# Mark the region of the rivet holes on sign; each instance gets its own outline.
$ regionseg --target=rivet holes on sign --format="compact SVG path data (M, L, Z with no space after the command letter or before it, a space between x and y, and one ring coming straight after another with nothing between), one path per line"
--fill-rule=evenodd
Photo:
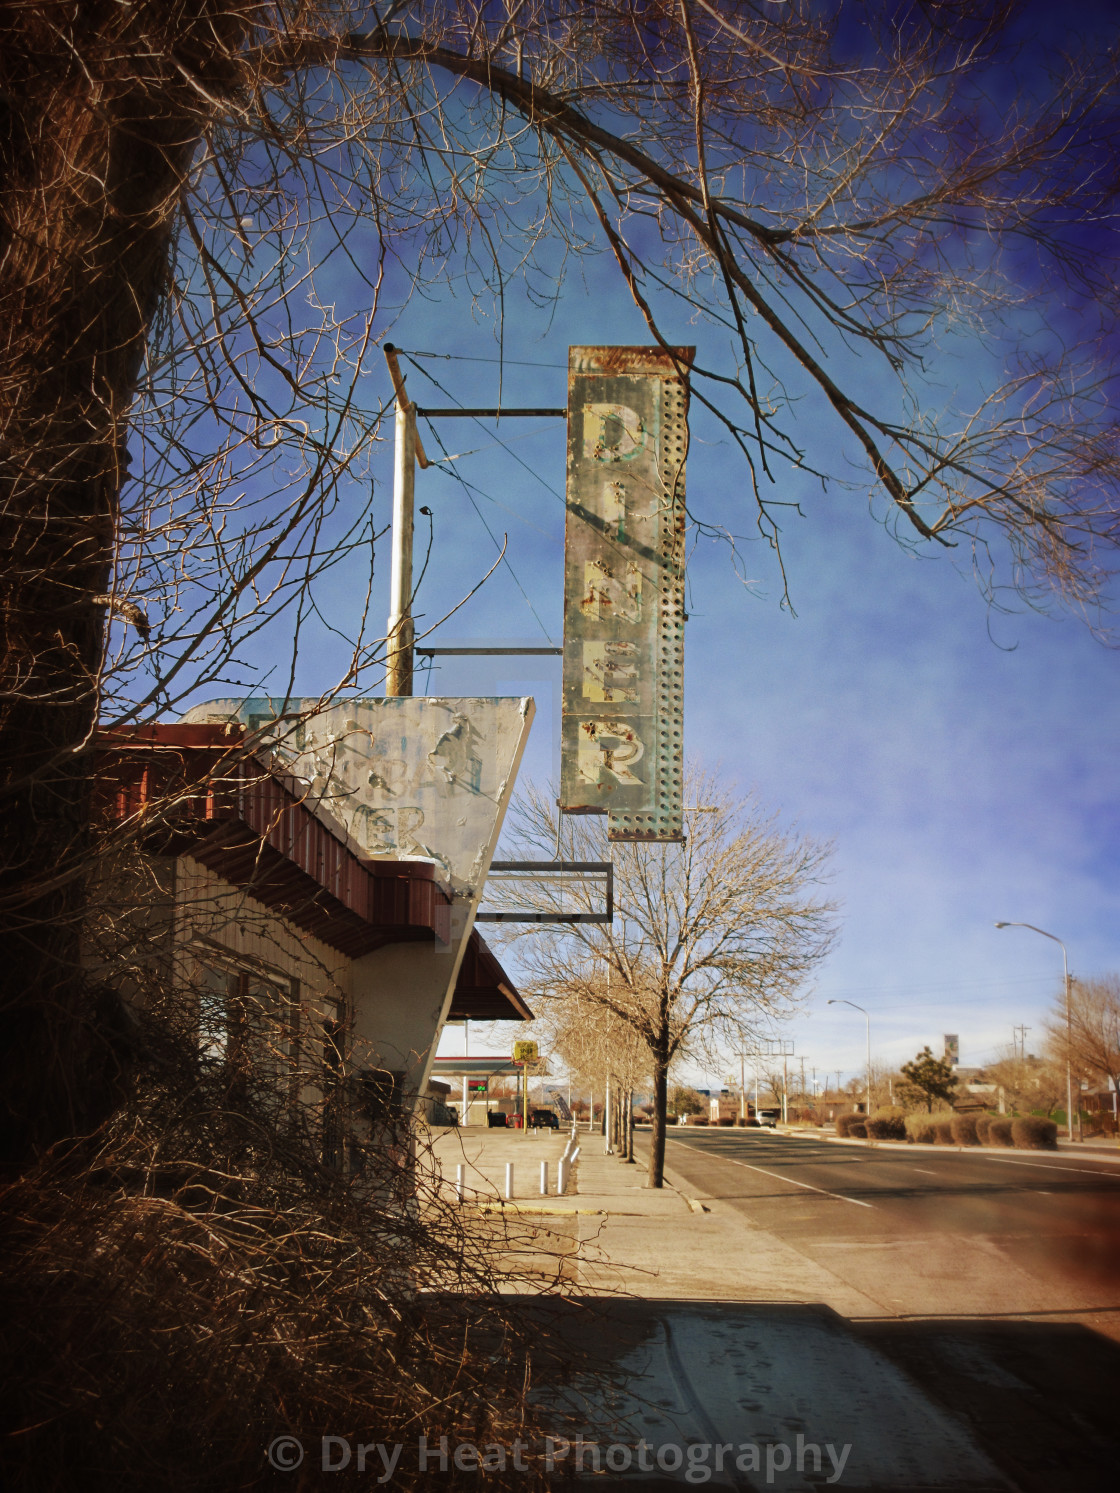
M606 812L611 840L679 840L682 832L682 775L685 505L685 465L688 445L687 380L694 348L572 347L569 360L561 806L566 813Z

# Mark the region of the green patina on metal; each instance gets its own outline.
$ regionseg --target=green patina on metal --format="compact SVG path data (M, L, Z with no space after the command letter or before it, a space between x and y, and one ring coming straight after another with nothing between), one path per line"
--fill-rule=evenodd
M572 347L569 356L569 380L561 806L565 812L606 812L612 840L674 840L681 839L685 501L688 379L694 348Z

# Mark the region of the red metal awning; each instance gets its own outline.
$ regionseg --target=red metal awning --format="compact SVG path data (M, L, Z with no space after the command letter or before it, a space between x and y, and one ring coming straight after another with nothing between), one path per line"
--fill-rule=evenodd
M534 1019L533 1013L517 991L496 957L477 931L472 931L462 962L448 1018L453 1020L526 1021Z
M341 825L307 796L306 786L244 749L244 728L234 725L149 725L102 733L94 746L100 758L95 776L95 800L103 821L135 831L147 848L193 858L332 947L355 958L389 943L430 939L449 941L451 893L428 862L366 858Z

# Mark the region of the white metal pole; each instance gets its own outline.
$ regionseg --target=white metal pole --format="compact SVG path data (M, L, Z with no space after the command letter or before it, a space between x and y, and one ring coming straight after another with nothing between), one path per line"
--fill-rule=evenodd
M514 1162L507 1162L505 1168L505 1197L508 1201L514 1197Z
M1066 1013L1067 1037L1067 1127L1070 1141L1074 1140L1073 1127L1072 1040L1071 986L1065 945L1062 943L1064 986ZM1081 1138L1080 1094L1078 1095L1077 1116L1078 1138Z
M1073 1116L1072 1052L1072 1027L1071 990L1066 947L1063 941L1055 935L1025 922L997 921L994 926L1001 929L1005 927L1021 927L1037 933L1059 944L1062 951L1067 1034L1067 1128L1069 1141L1074 1141ZM1080 1127L1080 1107L1078 1103L1078 1123Z
M872 1095L872 1069L869 1015L865 1011L867 1050L867 1116L871 1115Z
M608 1074L605 1085L604 1120L604 1148L605 1154L611 1154L612 1150L611 1098L611 1088L610 1079Z
M464 1193L465 1175L465 1164L459 1163L456 1168L456 1178L455 1191L457 1201L462 1202Z
M548 1196L548 1178L549 1164L547 1160L540 1161L540 1196Z
M414 505L415 449L415 415L407 401L397 397L395 422L395 450L390 615L388 621L388 661L385 693L392 697L409 697L413 691L413 621L411 615Z

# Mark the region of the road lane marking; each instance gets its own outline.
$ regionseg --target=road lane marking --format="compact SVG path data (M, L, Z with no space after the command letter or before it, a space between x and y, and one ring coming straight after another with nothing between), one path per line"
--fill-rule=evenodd
M722 1159L769 1176L827 1196L868 1208L874 1208L872 1204L829 1191L797 1180L788 1178L763 1168L745 1162L725 1155Z
M1101 1180L1116 1181L1120 1179L1106 1172L1092 1171L1084 1168L1035 1162L993 1155L985 1155L981 1152L975 1158L995 1161L1005 1164L1014 1164L1058 1171L1064 1173L1089 1175Z
M936 1177L941 1175L934 1171L918 1167L913 1167L911 1169L922 1174Z

